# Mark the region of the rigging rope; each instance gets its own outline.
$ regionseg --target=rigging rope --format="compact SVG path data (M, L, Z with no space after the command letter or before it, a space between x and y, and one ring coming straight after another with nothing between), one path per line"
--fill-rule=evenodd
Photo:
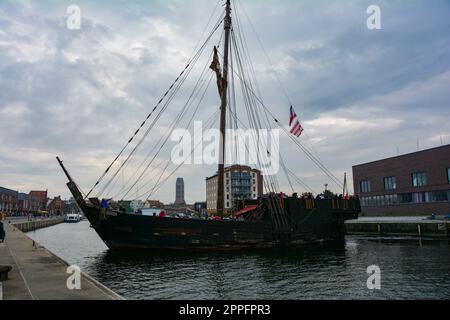
M289 105L293 106L292 101L287 92L287 91L274 67L274 65L271 60L255 27L246 10L244 5L238 0L237 0L235 9L237 13L238 8L242 8L244 14L263 53L270 67L269 71L270 70L276 80L286 99ZM309 143L310 146L313 152L311 152L318 160L322 161L319 156L307 132L305 132L304 135ZM259 96L262 95L258 89Z
M153 158L140 175L135 182L129 189L125 195L124 195L122 200L130 193L132 189L145 174L148 170L155 159L169 139L176 126L192 104L189 102L193 101L193 97L195 92L201 93L197 89L198 85L202 82L201 80L204 74L204 71L200 77L194 90L185 105L181 113L176 117L168 131L168 133L165 139L161 145L159 149ZM198 111L199 107L205 96L207 90L212 80L213 76L211 75L209 80L197 106L188 123L186 127L189 127ZM206 70L206 66L204 70Z
M297 139L283 126L281 125L279 121L268 108L262 100L258 96L250 86L236 70L232 70L234 74L236 74L241 81L244 87L245 86L247 90L254 98L263 108L267 113L290 139L308 156L313 163L327 175L330 180L334 183L341 189L343 184L334 174L329 171L321 161L315 156Z
M191 65L193 66L200 56L207 44L220 26L223 20L223 14L221 16L210 34L194 56L194 57L190 59L185 67L169 88L155 106L128 141L116 157L107 168L87 194L85 198L86 200L96 187L100 184L103 179L109 172L113 166L123 154L129 145L133 142L136 137L140 132L147 122L169 94L173 88L177 85L179 81L183 78L182 84L187 77L184 77L185 73L190 74L188 73L192 70ZM153 126L152 125L141 140L122 164L113 177L102 190L103 191L107 188L112 181L128 161L131 156L140 145L147 135ZM179 89L179 86L176 88Z
M177 166L175 170L171 171L173 172L161 182L160 182L162 175L160 175L160 177L151 190L139 195L138 195L137 199L143 196L148 195L147 199L146 200L150 199L151 196L160 189L175 172L183 165L185 161L191 157L195 150L199 147L202 142L200 141L194 148L191 152L184 160L181 164ZM214 113L207 121L207 126L210 130L213 127L217 120L217 116L220 110L216 110ZM166 162L166 166L164 169L164 173L167 169L169 163L170 165L170 159L167 161L162 161L161 164L165 162ZM211 121L211 123L208 127L208 125ZM146 186L149 184L147 182Z
M234 75L238 77L240 81L244 104L250 128L255 129L252 135L258 148L257 157L257 165L262 169L264 160L271 160L268 145L261 144L260 136L254 134L257 129L262 129L265 122L267 128L271 128L269 115L275 122L308 157L317 166L338 186L342 188L342 184L336 176L324 166L320 159L311 152L299 141L292 136L279 122L265 105L255 76L255 71L253 67L246 40L241 29L238 15L236 13L236 22L231 31L231 37L232 45L230 49L231 87L228 91L230 127L238 130L238 120ZM188 63L143 122L95 184L86 196L86 199L106 176L143 129L156 111L162 106L155 118L127 157L122 163L100 192L100 194L109 189L111 193L118 180L118 174L122 171L122 180L124 171L130 164L130 160L141 145L181 88L202 55L205 48L223 21L223 14L205 41ZM147 177L148 170L164 147L174 129L191 107L194 100L196 100L204 86L203 76L205 69L203 69L191 95L181 111L169 127L167 137L162 136L140 164L137 169L118 192L117 197L126 190L128 191L123 195L122 200L127 197L142 179ZM274 194L270 198L272 205L277 212L283 212L281 201L276 201L276 193L280 188L276 175L271 175L263 181L265 188L269 194ZM184 162L172 171L168 177L163 178L170 164L169 159L152 189L139 196L139 188L134 195L138 194L138 198L148 194L147 200L164 185L173 174L182 166ZM308 190L313 190L308 186L290 170L286 166L283 158L281 156L281 166L285 173L292 191L294 190L290 175L300 184ZM201 104L211 81L212 75L201 97L199 102L187 125L189 127ZM158 146L160 147L133 184L129 185L133 179L142 169ZM280 80L278 80L289 102L290 100ZM260 148L266 149L267 153L260 153ZM236 160L239 156L237 145L236 154ZM263 115L261 120L260 111L264 109ZM274 217L274 219L283 219L283 217ZM196 150L197 146L192 151L190 156ZM143 188L153 181L150 180ZM263 47L263 52L268 56ZM163 161L157 167L165 163ZM211 125L215 124L214 120Z

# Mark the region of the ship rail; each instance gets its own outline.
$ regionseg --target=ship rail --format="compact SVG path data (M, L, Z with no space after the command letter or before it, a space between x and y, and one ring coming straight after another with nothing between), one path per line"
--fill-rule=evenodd
M309 210L323 208L344 211L360 212L361 208L359 199L299 199L301 204L304 208Z

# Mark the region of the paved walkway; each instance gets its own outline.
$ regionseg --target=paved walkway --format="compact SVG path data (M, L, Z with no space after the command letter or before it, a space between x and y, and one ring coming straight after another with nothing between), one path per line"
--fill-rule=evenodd
M2 283L3 300L114 300L122 298L87 275L83 274L81 278L81 290L68 290L66 283L70 274L66 273L68 264L44 248L35 243L23 233L11 225L5 224L6 238L6 243L0 244L0 265L11 265L13 268L9 275L9 280Z

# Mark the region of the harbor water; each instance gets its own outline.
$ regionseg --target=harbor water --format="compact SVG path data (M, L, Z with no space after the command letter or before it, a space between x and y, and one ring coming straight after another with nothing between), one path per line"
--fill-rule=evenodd
M226 253L154 253L146 252L118 253L109 251L86 220L76 224L62 224L27 233L30 237L71 264L77 265L84 271L126 299L183 299L192 300L237 299L241 300L258 299L292 300L305 299L360 299L364 300L395 299L450 299L450 247L448 241L424 240L409 238L379 238L349 235L343 245L313 245L287 250L253 251ZM367 286L368 275L367 268L373 265L379 266L381 273L381 290L369 290Z

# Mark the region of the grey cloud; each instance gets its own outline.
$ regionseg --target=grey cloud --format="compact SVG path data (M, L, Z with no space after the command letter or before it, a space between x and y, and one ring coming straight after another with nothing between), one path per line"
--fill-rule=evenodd
M74 32L65 28L65 9L70 2L2 1L0 8L0 185L7 183L12 187L45 181L55 193L68 194L53 158L57 153L64 157L84 188L89 188L141 122L184 66L216 3L201 0L188 2L182 1L121 1L103 2L79 1L83 16L82 29ZM325 163L339 176L356 163L391 155L399 144L402 152L414 150L416 142L415 136L421 136L423 146L434 146L433 137L450 134L444 130L450 98L445 86L450 68L449 8L448 1L378 1L382 9L383 31L367 31L365 10L371 1L267 1L249 2L240 0L237 9L246 32L265 100L279 119L287 118L288 103L269 73L270 68L281 68L280 77L304 121L320 121L304 128L310 133L304 139L317 152ZM327 182L321 173L284 138L283 146L287 163L318 190ZM214 168L187 167L180 172L190 185L199 184L188 196L189 201L204 199L203 176L213 174ZM198 74L197 70L160 122L165 127L177 115ZM364 122L374 124L356 133L351 127L329 130L319 123L327 117L347 120L353 125ZM268 67L242 10L244 5L274 64ZM197 118L204 120L218 108L216 89L212 87ZM174 201L170 180L168 186L157 195L164 201ZM144 155L161 135L155 131L144 147ZM377 122L379 118L395 121L390 127ZM287 188L287 181L280 175L281 184Z

